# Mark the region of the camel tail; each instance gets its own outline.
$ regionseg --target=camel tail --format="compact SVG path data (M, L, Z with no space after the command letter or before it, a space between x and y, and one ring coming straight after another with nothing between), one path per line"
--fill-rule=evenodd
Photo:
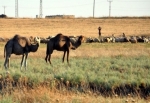
M6 49L5 51L6 47L4 47L4 57L5 59Z
M47 61L49 57L48 52L49 54L49 46L48 42L47 42L46 55L45 60L47 64Z
M48 44L47 42L46 54L47 56L48 52Z

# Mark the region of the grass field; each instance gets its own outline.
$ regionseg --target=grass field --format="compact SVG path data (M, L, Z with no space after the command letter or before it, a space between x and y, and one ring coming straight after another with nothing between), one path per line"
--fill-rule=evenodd
M150 84L149 80L150 76L150 44L140 43L135 44L127 43L94 43L90 44L84 43L76 50L70 52L70 62L71 66L68 66L66 62L63 65L62 60L63 52L55 51L54 52L51 59L53 66L51 66L44 61L46 46L45 44L41 44L38 51L35 53L30 53L28 60L28 70L25 72L20 72L20 68L21 56L12 55L11 60L11 64L10 73L13 79L20 81L25 77L30 85L33 89L26 88L22 86L18 86L15 90L11 95L5 94L5 96L0 97L2 102L12 103L14 101L19 103L23 101L27 103L37 103L35 102L43 103L48 102L77 103L87 103L87 101L90 103L125 103L128 99L128 103L134 102L139 103L149 103L148 95L146 100L144 97L150 93ZM50 35L54 35L61 32L67 35L76 35L81 34L85 36L91 36L98 37L98 26L102 26L102 35L110 35L114 33L118 35L122 34L123 32L128 35L150 35L150 19L0 19L0 37L11 38L15 33L21 34L25 36L34 36L38 35L42 37L46 37ZM5 76L5 71L3 65L4 61L3 56L3 50L5 43L1 41L0 46L0 73ZM8 91L10 87L3 90ZM5 91L1 91L2 94Z
M60 32L66 35L83 35L89 37L89 36L98 37L98 27L101 26L102 28L102 30L101 31L103 36L110 36L113 34L115 34L117 36L123 34L121 33L125 33L127 35L150 35L150 28L149 30L150 25L150 21L149 17L147 20L146 18L142 19L135 18L135 19L94 19L86 19L82 18L84 19L0 19L0 38L1 36L6 37L12 37L15 35L13 34L18 34L26 36L34 36L47 37L50 35L55 35Z

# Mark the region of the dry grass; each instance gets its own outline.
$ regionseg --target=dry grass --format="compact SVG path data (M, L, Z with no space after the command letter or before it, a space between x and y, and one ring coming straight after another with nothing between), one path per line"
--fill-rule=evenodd
M135 56L139 56L143 55L144 56L149 56L150 58L150 44L140 43L135 44L127 43L96 43L91 44L85 43L84 43L76 50L71 50L70 53L70 57L94 57L111 56L118 56L118 55L130 57ZM44 59L46 55L46 46L45 44L41 44L37 52L33 53L29 53L29 58L37 57L42 58ZM57 51L55 49L52 55L52 58L57 57L61 57L63 56L63 52ZM0 57L3 58L4 56L4 51L3 51L5 43L0 43ZM17 56L13 54L12 55L11 57L12 59L17 58L21 59L21 56Z
M28 90L25 88L21 90L15 90L13 93L13 97L12 97L14 102L18 101L26 103L148 103L149 100L145 100L141 98L135 97L130 96L130 95L127 97L121 98L115 95L113 96L115 97L107 97L99 96L95 94L91 94L90 92L87 94L76 92L77 93L65 91L54 90L48 89L48 88L40 86L33 90ZM6 95L3 97L7 98L10 98L10 95ZM4 98L0 97L1 100Z
M127 35L150 35L150 28L149 30L150 24L150 19L138 19L134 18L136 19L0 19L0 37L4 37L9 38L13 36L15 35L13 34L19 34L25 36L36 36L47 37L50 35L55 35L60 32L66 35L80 35L97 37L98 35L98 27L101 26L102 28L102 35L105 36L109 36L113 34L117 35L116 36L120 35L124 32Z

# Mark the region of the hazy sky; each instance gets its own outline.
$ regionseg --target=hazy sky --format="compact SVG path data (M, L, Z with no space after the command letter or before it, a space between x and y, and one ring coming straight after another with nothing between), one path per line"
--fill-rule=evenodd
M43 0L43 17L45 17L47 15L75 15L75 17L92 17L93 15L93 2L94 0ZM111 4L111 16L150 16L150 0L113 0ZM18 7L19 5L18 11L19 17L36 17L36 15L39 15L40 0L18 0ZM95 13L95 17L100 17L109 16L109 2L106 0L95 0ZM0 14L4 14L4 7L2 6L6 6L5 9L5 14L11 17L15 17L15 0L0 0Z

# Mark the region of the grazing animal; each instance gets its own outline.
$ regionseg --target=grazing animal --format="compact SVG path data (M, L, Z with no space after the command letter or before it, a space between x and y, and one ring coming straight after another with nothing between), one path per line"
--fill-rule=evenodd
M51 55L53 52L53 50L64 51L64 56L63 54L62 62L64 62L64 60L66 52L67 52L67 62L69 65L69 49L73 49L74 50L79 47L84 39L84 37L83 36L79 36L77 41L76 42L72 42L68 36L64 36L64 35L60 33L55 36L56 37L51 38L47 44L47 47L45 61L47 62L48 60L51 65L51 59L50 61Z
M86 43L93 43L94 41L92 37L88 37L87 39L86 37Z
M130 41L132 43L137 43L137 40L135 36L131 36Z
M99 44L100 40L99 38L93 38L94 43L95 42L98 42Z
M140 43L142 42L143 43L144 41L144 37L138 36L136 36L137 42L141 42Z
M124 38L124 42L129 42L129 39L131 39L124 34L126 33L123 33L122 37Z
M144 43L149 43L149 39L145 37L143 37Z
M26 70L27 65L27 61L28 53L31 52L35 52L37 51L40 44L40 38L36 37L34 38L35 44L31 44L29 40L25 37L19 36L20 35L16 35L6 43L4 49L4 56L5 60L4 65L5 69L9 68L10 60L10 58L11 54L20 55L22 55L21 66L20 70L22 70L23 65L24 65Z
M107 43L113 42L113 38L111 37L105 37L103 38L104 42L109 42Z
M121 37L115 37L115 42L129 42L129 37L126 36L124 32Z
M113 39L111 37L107 37L106 39L109 44L110 41L111 43Z

